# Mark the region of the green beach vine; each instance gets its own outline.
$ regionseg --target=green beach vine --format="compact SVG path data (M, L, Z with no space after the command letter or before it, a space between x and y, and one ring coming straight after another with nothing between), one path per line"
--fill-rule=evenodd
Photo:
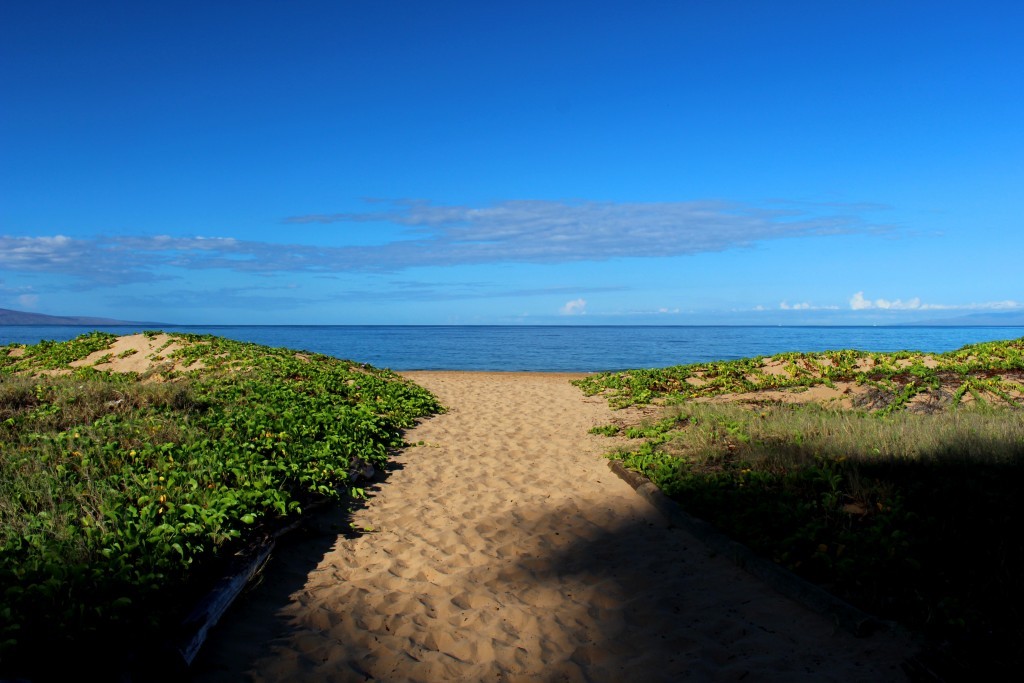
M429 392L386 370L325 356L264 347L210 336L171 335L180 348L167 354L185 367L198 362L203 368L187 372L164 369L147 377L86 367L71 369L69 364L112 346L115 336L93 332L68 342L0 348L0 662L3 673L30 670L53 652L83 657L160 638L188 604L213 580L235 549L300 515L310 503L362 494L357 474L384 466L391 452L403 445L402 430L443 408Z

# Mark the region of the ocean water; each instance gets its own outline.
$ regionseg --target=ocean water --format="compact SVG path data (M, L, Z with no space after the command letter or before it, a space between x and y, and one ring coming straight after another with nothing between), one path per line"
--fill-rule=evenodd
M943 353L976 342L1024 337L1024 327L792 327L668 326L166 326L165 330L215 335L272 346L311 351L395 370L455 370L592 372L633 368L647 368L766 355L792 351L808 352L849 348L877 352L908 350ZM12 343L35 344L44 339L68 340L94 328L118 334L132 334L146 328L130 326L81 327L77 326L0 326L0 346Z

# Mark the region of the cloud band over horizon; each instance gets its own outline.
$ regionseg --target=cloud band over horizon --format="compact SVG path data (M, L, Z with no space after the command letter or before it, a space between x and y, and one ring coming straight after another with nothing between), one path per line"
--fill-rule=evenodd
M646 203L581 202L534 201L503 201L487 207L446 206L420 201L392 202L385 211L295 216L284 219L286 225L383 223L402 227L408 236L378 245L325 246L221 237L179 236L0 236L0 269L12 272L62 274L90 287L167 279L169 269L219 269L250 274L360 272L395 272L411 268L506 263L552 264L625 258L658 258L745 248L767 240L886 231L854 213L837 213L834 207L775 209L717 201Z

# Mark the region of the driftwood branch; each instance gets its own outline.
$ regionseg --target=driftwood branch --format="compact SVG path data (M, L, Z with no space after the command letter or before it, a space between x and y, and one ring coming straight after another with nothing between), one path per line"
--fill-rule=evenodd
M311 514L333 502L328 500L319 500L305 507L302 515L296 520L238 552L232 565L234 571L218 580L204 598L200 600L179 626L179 634L172 647L175 654L186 667L192 666L210 631L268 561L279 539L308 521Z
M187 667L191 665L212 628L267 561L276 543L276 537L271 537L261 546L252 548L242 555L248 555L237 573L220 579L206 596L197 605L181 625L183 635L176 645L176 650Z

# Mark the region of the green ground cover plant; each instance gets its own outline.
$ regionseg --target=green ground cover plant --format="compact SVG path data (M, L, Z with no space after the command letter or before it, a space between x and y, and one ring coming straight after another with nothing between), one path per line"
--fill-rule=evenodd
M942 665L952 678L967 672L1017 670L1024 661L1024 509L1018 500L1024 484L1024 413L1021 408L1024 339L969 346L948 354L865 354L851 351L805 354L588 377L578 383L589 393L605 392L615 406L655 400L664 406L661 420L643 425L598 427L595 433L617 434L635 441L610 455L645 475L689 511L762 554L875 615L898 622L923 635L942 654ZM829 383L847 382L851 389L844 403L792 402L772 393L781 386L791 393ZM768 375L764 369L782 365L786 373Z
M381 468L393 450L403 445L402 431L421 417L443 410L432 394L388 371L325 356L258 346L210 336L171 335L182 348L167 354L185 367L198 360L203 368L186 372L159 365L143 376L82 367L63 374L44 374L112 346L115 336L94 332L65 343L47 342L27 347L0 347L0 671L30 671L53 658L96 657L97 653L138 649L157 641L219 572L234 550L297 516L313 501L363 496L357 474L370 465Z
M603 394L615 408L654 402L676 403L741 393L761 392L773 390L796 391L850 384L865 389L856 393L861 406L872 411L897 412L915 403L915 397L932 399L916 401L923 410L955 407L968 397L983 402L1021 406L1024 389L1024 338L1012 341L979 343L945 354L924 354L911 352L871 353L849 350L814 353L788 353L775 356L676 366L665 368L598 373L573 382L587 395Z

